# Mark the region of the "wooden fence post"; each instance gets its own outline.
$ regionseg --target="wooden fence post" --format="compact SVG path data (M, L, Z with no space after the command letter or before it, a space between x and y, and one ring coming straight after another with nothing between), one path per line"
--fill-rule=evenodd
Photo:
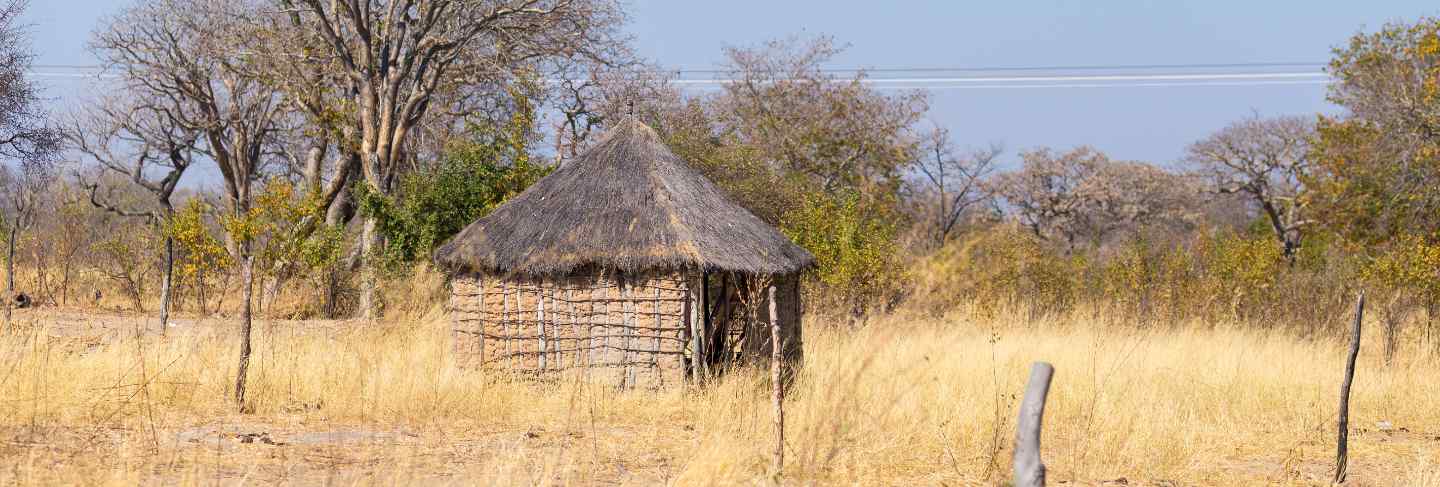
M1344 483L1347 474L1348 454L1348 424L1350 392L1353 380L1356 362L1360 345L1362 324L1365 302L1365 296L1362 290L1357 302L1354 320L1351 331L1350 342L1344 376L1341 386L1338 416L1338 435L1334 484Z
M772 283L768 286L769 314L769 325L771 337L771 353L770 366L772 393L772 403L774 415L775 443L772 458L772 473L778 479L783 468L784 458L784 385L782 371L782 356L783 339L777 314L776 295L776 286Z
M1036 362L1032 366L1030 375L1019 412L1013 460L1013 467L1015 478L1015 487L1043 487L1045 483L1045 469L1040 456L1040 444L1044 409L1054 369L1051 364L1044 362Z

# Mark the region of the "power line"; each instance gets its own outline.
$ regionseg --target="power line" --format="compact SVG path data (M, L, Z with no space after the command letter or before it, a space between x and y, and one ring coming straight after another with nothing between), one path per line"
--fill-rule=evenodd
M874 89L887 91L892 90L922 90L941 91L964 90L1014 90L1037 89L1093 89L1116 88L1180 88L1272 86L1301 85L1319 86L1329 84L1329 80L1317 80L1250 80L1227 82L1156 82L1134 83L1078 83L1044 84L947 85L929 85L913 86L887 85L875 86ZM720 89L722 85L689 85L685 89L702 90L711 90Z
M1166 87L1228 87L1251 86L1300 85L1321 85L1328 84L1330 80L1275 80L1269 81L1210 82L1138 83L1118 83L1060 84L1000 85L952 85L916 87L916 89L941 90L993 89L1066 89L1099 88Z
M1090 65L1024 66L956 67L904 67L882 68L825 68L818 71L833 73L847 73L863 71L869 73L896 72L1006 72L1029 71L1075 71L1120 70L1187 69L1208 69L1321 67L1329 64L1324 62L1254 62L1252 63L1202 63L1180 64L1136 64ZM730 72L734 70L714 69L698 69L683 68L675 70L654 70L658 72L710 74Z
M26 72L27 76L59 78L99 78L106 79L119 78L119 75L111 75L95 73L96 74L76 73L35 72Z
M893 77L828 80L835 83L857 82L874 86L879 89L920 89L943 90L974 89L1064 89L1087 88L1239 86L1298 85L1315 85L1329 83L1329 75L1321 71L1284 72L1158 73L1132 74L1070 74L1039 76L963 76L941 77ZM1312 66L1319 63L1229 63L1224 64L1117 65L1109 66L1031 67L1006 68L1016 70L1069 69L1076 70L1125 68L1129 69L1249 67ZM668 81L683 88L710 89L737 82L733 79L676 79ZM121 77L115 74L32 71L26 75L38 77L115 79ZM65 69L88 69L96 66L76 65L37 65L36 68ZM933 68L889 68L894 71L927 72ZM551 79L546 83L561 83L562 79ZM977 71L992 68L959 68ZM788 81L786 78L766 82Z
M35 64L30 67L38 69L66 69L89 70L98 70L103 69L103 66L97 65L60 64Z
M992 82L1053 82L1076 81L1154 81L1165 80L1174 81L1303 78L1328 78L1327 74L1319 72L1268 72L1264 73L1225 73L1203 74L1192 73L1125 75L1078 75L1001 77L987 76L965 77L908 77L870 78L858 80L858 82L870 84L913 83L967 83ZM119 75L76 73L42 72L30 71L26 75L44 77L64 77L83 78L88 77L115 78ZM683 79L669 81L674 84L687 85L729 84L739 81L732 79ZM838 79L831 82L848 83L856 80ZM557 79L548 82L558 82L562 81Z
M1112 82L1131 81L1183 81L1302 78L1328 78L1327 74L1318 72L1292 73L1240 73L1194 74L1189 73L1146 75L1089 75L1067 76L992 77L868 78L857 81L865 84L920 83L958 83L1011 82L1056 82L1079 81L1108 81ZM672 80L671 83L686 85L730 84L739 81L731 79L689 79L687 80ZM848 83L856 80L833 80L837 83Z
M821 68L819 72L836 73L853 73L857 72L878 73L904 73L927 72L935 73L952 72L1006 72L1039 71L1153 70L1160 69L1215 69L1321 67L1329 64L1324 62L1250 62L1248 63L1196 63L1174 64L1126 64L1090 65L1019 66L941 67L883 67L861 68ZM705 74L714 74L731 72L733 70L709 68L689 68L663 69L645 70L650 73ZM92 64L35 64L32 68L47 69L101 70L104 66Z

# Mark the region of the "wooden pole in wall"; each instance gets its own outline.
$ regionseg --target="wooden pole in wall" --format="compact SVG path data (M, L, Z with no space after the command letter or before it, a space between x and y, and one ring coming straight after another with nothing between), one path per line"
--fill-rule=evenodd
M698 279L687 277L685 295L685 318L688 331L691 351L690 369L690 376L693 381L698 383L702 378L702 352L699 321L700 315L696 291Z
M699 331L701 335L698 341L700 345L698 355L703 379L710 373L710 350L714 345L711 339L712 317L710 310L711 302L709 291L710 271L702 271L701 283L699 316L700 318Z
M1044 362L1036 362L1032 367L1020 409L1018 418L1013 460L1013 467L1015 478L1014 487L1043 487L1045 483L1045 469L1040 455L1041 437L1044 409L1054 369L1051 364Z
M638 324L635 314L636 310L635 306L633 282L624 282L621 291L622 301L621 305L622 337L621 341L623 349L621 356L623 365L622 388L634 387L636 378L636 370L635 365L632 361L632 350L634 346L636 332L635 328Z
M546 334L547 332L545 310L545 286L542 280L536 286L536 319L538 326L538 368L543 371L547 368L547 345Z
M1356 362L1360 346L1362 325L1365 302L1365 296L1363 292L1359 295L1351 331L1350 343L1343 380L1341 385L1338 418L1338 431L1335 475L1334 483L1339 484L1345 482L1348 464L1348 424L1350 392L1353 380Z
M779 477L783 467L784 457L784 407L783 403L784 389L781 364L783 340L777 313L776 298L776 287L772 284L768 287L770 332L771 338L771 352L770 369L772 384L772 400L774 416L775 442L772 461L772 471L774 476Z
M660 367L659 358L661 347L661 329L665 326L662 317L661 292L659 284L654 278L650 281L651 286L654 290L654 300L652 304L654 315L654 323L655 329L653 333L652 345L650 357L650 367L660 383L663 384L663 372Z
M473 363L477 364L485 364L485 332L484 319L486 316L485 302L486 286L483 275L476 274L474 281L477 298L477 310L474 314L476 321L473 322L475 327L478 344L478 360Z
M511 344L512 338L510 327L510 290L508 282L502 279L501 282L502 304L502 310L500 322L500 327L503 338L503 352L506 362L506 366L513 369L514 362Z

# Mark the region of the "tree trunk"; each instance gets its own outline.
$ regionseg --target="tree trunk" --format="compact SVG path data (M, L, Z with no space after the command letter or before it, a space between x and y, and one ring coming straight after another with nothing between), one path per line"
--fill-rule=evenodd
M250 244L246 242L242 244L242 274L244 294L242 300L240 340L240 351L235 390L235 399L240 412L246 412L246 384L251 351L253 277L253 257L250 253Z
M161 293L159 309L159 317L161 332L162 336L167 334L169 317L169 313L172 296L174 257L174 243L173 238L167 236L165 239L165 250L161 288Z
M324 304L324 314L327 319L334 319L338 314L337 310L340 280L339 271L339 263L334 263L327 267L326 272Z
M379 250L379 237L376 218L372 215L364 218L361 240L361 254L362 258L361 271L361 290L358 304L362 318L369 320L377 317L378 313L377 290L378 284L379 263L377 257Z
M71 266L70 259L66 258L61 264L61 281L59 286L60 288L60 302L61 306L68 306L68 302L69 286L71 274Z
M49 261L44 251L37 245L32 251L32 259L34 275L34 284L30 290L31 296L37 304L49 300L53 300L49 287Z
M1336 468L1333 481L1337 484L1345 483L1348 471L1348 428L1350 395L1360 344L1365 302L1365 296L1362 291L1358 299L1351 334L1345 369L1340 391L1337 426Z
M1398 328L1401 322L1404 318L1400 316L1392 309L1386 316L1383 316L1385 329L1384 328L1383 361L1384 365L1388 367L1392 365L1398 346Z
M271 317L275 316L273 308L278 297L279 292L284 282L284 278L277 273L272 276L270 281L263 286L263 295L261 301L261 307L264 313Z
M11 294L15 293L14 265L16 246L16 240L18 237L18 226L11 225L7 242L6 273L7 277L6 290L6 299L9 299Z
M0 303L0 308L4 308L4 321L7 329L10 325L13 302L13 296L15 291L14 282L14 263L16 240L18 233L18 227L12 223L7 241L6 270L7 281L6 286L6 291L3 297L5 303Z

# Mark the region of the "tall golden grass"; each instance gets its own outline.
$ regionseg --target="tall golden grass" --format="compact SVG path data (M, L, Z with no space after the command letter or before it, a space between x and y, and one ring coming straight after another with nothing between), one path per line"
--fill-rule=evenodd
M256 411L240 415L229 401L236 351L228 322L208 322L164 338L130 333L127 325L109 324L122 333L113 340L79 340L48 325L44 314L23 314L0 342L0 484L256 483L586 485L591 483L721 485L770 482L768 389L763 374L741 371L704 386L655 391L620 391L570 378L543 383L454 368L442 314L434 310L420 319L381 324L264 321L258 325L250 392ZM968 313L962 310L942 318L880 317L855 330L809 323L804 368L788 399L785 483L889 485L1002 485L1009 477L1009 456L1018 397L1031 361L1048 360L1058 369L1046 415L1043 452L1052 480L1089 484L1120 479L1209 485L1308 484L1328 479L1343 342L1340 337L1300 340L1291 334L1222 323L1186 323L1149 328L1080 313L1037 319L1021 313ZM1352 399L1351 478L1369 485L1440 486L1440 385L1433 377L1440 360L1433 347L1410 339L1389 367L1379 360L1378 331L1367 334ZM279 444L241 443L233 434L262 432ZM1389 432L1375 431L1382 420L1394 426Z

